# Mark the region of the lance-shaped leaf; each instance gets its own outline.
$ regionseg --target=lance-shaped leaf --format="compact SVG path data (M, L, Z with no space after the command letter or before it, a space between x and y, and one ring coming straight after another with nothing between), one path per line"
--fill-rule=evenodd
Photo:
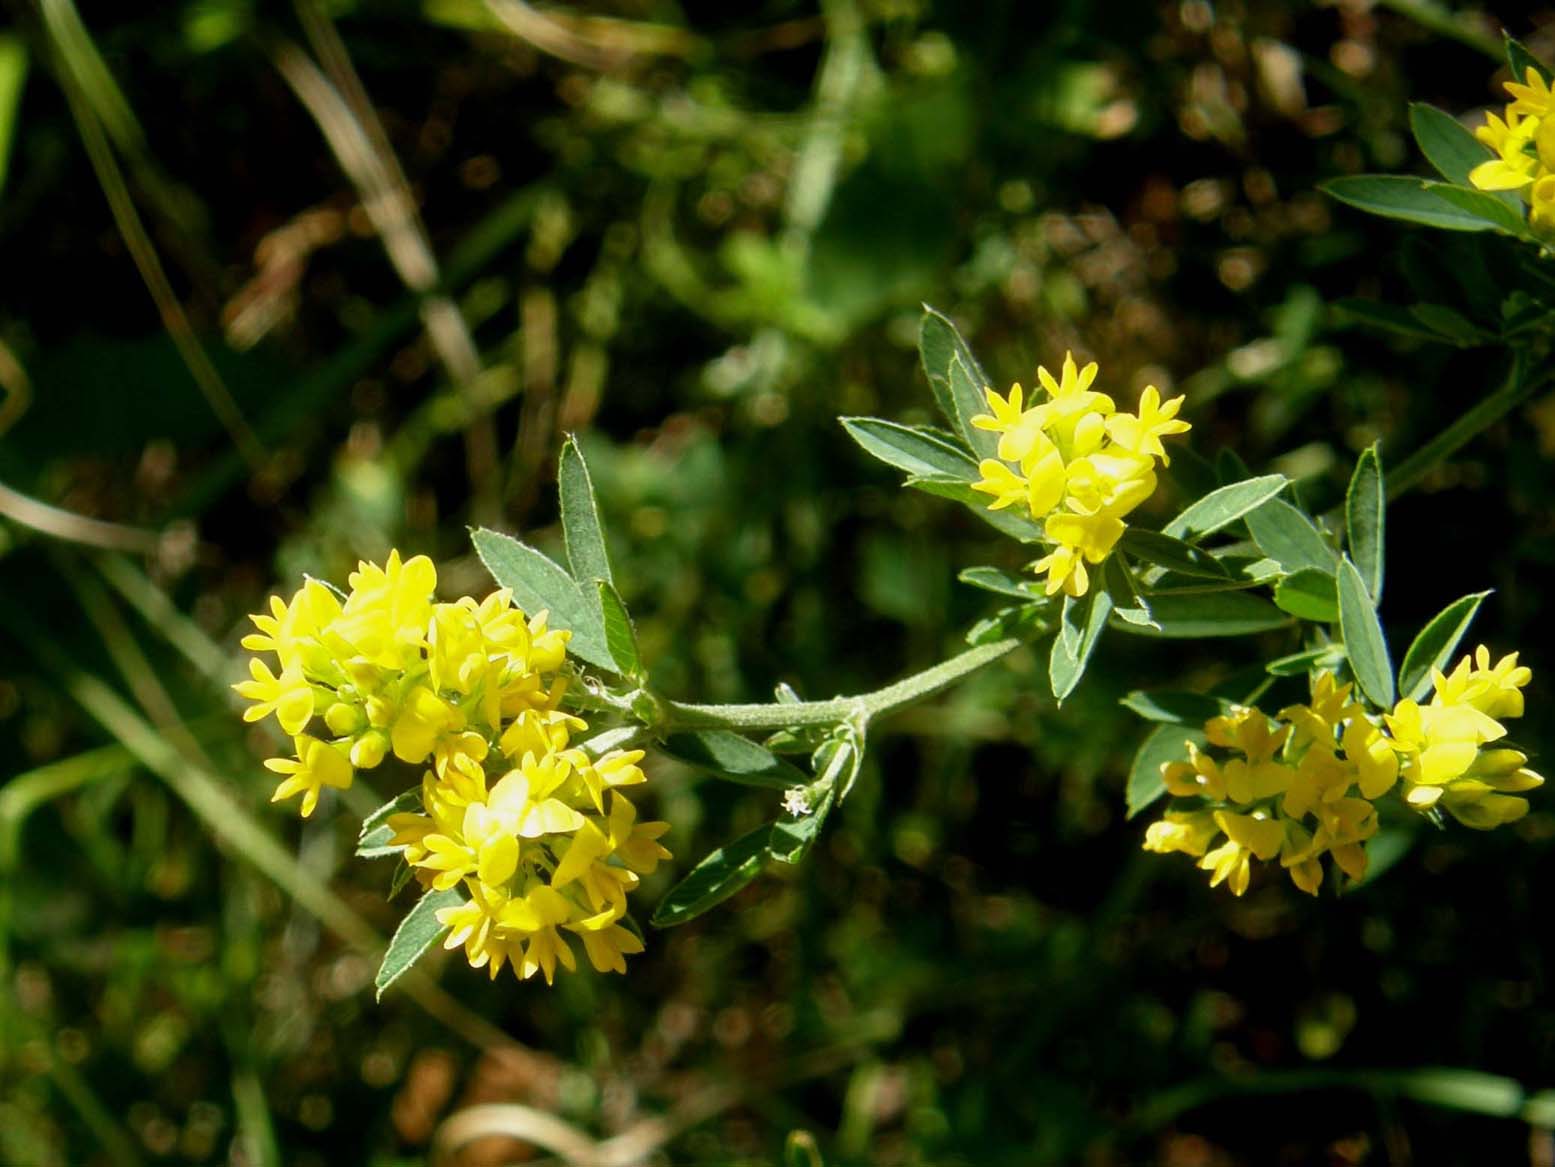
M1284 489L1288 481L1283 475L1273 474L1233 483L1212 491L1186 508L1163 528L1164 535L1192 541L1221 529L1257 508Z
M793 819L781 819L771 824L768 853L772 859L789 864L796 864L802 861L812 847L836 802L837 789L826 790L818 805L805 814Z
M480 558L499 585L512 591L515 601L527 613L549 611L549 627L568 629L572 635L567 647L569 652L587 662L612 671L619 671L605 640L602 617L592 599L585 596L571 576L544 554L512 537L486 528L472 532L472 542Z
M1202 746L1206 740L1201 726L1162 724L1149 734L1137 752L1130 769L1126 792L1126 816L1131 819L1165 795L1166 790L1161 771L1162 764L1187 760L1189 742Z
M390 942L375 978L376 995L380 1000L384 992L434 946L448 929L437 920L437 912L442 909L454 907L464 902L463 894L455 888L444 891L428 891L414 906L401 922Z
M963 569L957 575L959 581L988 592L1029 600L1038 599L1042 594L1042 590L1033 579L1016 577L995 567L987 566L976 566Z
M1483 601L1491 592L1486 591L1465 596L1449 605L1425 626L1408 648L1399 671L1398 689L1402 697L1418 700L1432 687L1431 672L1433 668L1445 670Z
M914 476L936 476L975 481L980 477L977 464L970 454L947 433L927 427L905 425L869 417L845 417L841 422L849 436L864 450L881 461Z
M1526 83L1527 70L1531 69L1549 85L1552 78L1551 70L1545 64L1518 41L1509 35L1505 35L1505 50L1509 68L1514 80L1521 84Z
M1223 712L1222 703L1215 697L1188 691L1151 691L1133 690L1120 702L1139 716L1151 721L1200 727L1207 721Z
M707 911L745 887L759 874L766 860L772 824L766 822L733 842L710 853L693 868L690 873L665 896L649 921L654 927L663 928L684 923Z
M997 443L993 434L970 428L969 418L986 410L981 388L989 383L985 373L955 326L946 316L925 305L919 333L920 358L937 403L945 417L979 456L992 456ZM962 367L962 385L952 385L951 372L954 363ZM958 395L967 395L962 401Z
M1272 498L1244 516L1252 538L1264 555L1275 561L1286 574L1309 568L1333 575L1337 565L1338 554L1311 518L1282 498Z
M670 734L661 745L662 752L713 775L739 784L778 790L806 784L810 779L805 773L759 744L727 730L702 730Z
M1110 555L1101 567L1105 588L1113 601L1114 615L1127 623L1153 628L1158 627L1153 618L1149 602L1138 590L1122 556Z
M1385 175L1365 175L1333 179L1321 185L1321 189L1338 200L1358 209L1381 216L1446 230L1476 232L1496 229L1498 224L1478 213L1464 209L1442 197L1429 187L1433 185L1414 177Z
M1355 299L1345 299L1334 302L1333 308L1341 318L1347 318L1414 339L1442 343L1446 339L1436 330L1428 326L1407 309L1393 304Z
M1311 568L1304 568L1278 580L1275 587L1274 602L1278 608L1302 619L1319 623L1334 623L1339 617L1337 592L1334 576Z
M1113 600L1098 580L1094 580L1088 594L1078 599L1066 595L1061 620L1050 651L1050 682L1054 698L1061 702L1072 693L1080 681L1113 608Z
M1174 639L1189 639L1246 635L1288 626L1292 618L1264 600L1240 590L1207 594L1174 594L1152 593L1149 600L1155 627L1118 624L1119 629L1137 635Z
M1530 237L1520 204L1510 203L1499 194L1449 183L1428 183L1427 189L1444 202L1468 214L1478 217L1499 231L1518 238Z
M375 810L363 820L355 853L360 858L377 858L400 854L402 848L389 845L394 833L387 820L394 814L418 812L422 810L422 797L419 787L404 792Z
M591 479L585 460L575 439L569 435L563 445L558 471L561 516L566 552L573 578L581 583L597 580L613 581L603 528Z
M972 418L989 413L986 395L986 383L980 371L974 372L961 357L957 356L950 364L949 383L957 414L958 428L968 445L979 458L994 457L997 450L998 436L991 431L978 428L972 424Z
M1468 184L1470 171L1480 164L1493 158L1492 152L1469 130L1448 113L1424 103L1412 103L1408 109L1411 129L1422 153L1449 183Z
M1359 455L1346 497L1347 540L1350 557L1358 570L1373 604L1380 604L1384 578L1385 490L1377 447L1375 443Z
M1207 552L1173 536L1130 526L1126 528L1118 545L1130 555L1143 562L1185 575L1220 580L1228 580L1230 572L1220 561Z
M1395 698L1394 678L1385 637L1369 593L1360 573L1347 555L1342 561L1338 577L1340 625L1351 670L1361 690L1374 705L1382 709L1391 709Z
M1038 541L1042 535L1042 527L1029 517L1029 512L1015 507L996 510L988 509L991 496L974 490L971 483L963 479L944 476L910 476L904 485L941 497L952 499L968 507L977 517L1008 535L1024 542Z
M1271 676L1306 676L1315 669L1334 669L1345 660L1342 645L1326 645L1321 647L1305 650L1275 659L1266 664L1265 671Z
M603 622L604 636L609 655L615 663L617 672L626 677L640 679L643 673L635 629L627 609L618 592L608 580L598 579L596 584Z

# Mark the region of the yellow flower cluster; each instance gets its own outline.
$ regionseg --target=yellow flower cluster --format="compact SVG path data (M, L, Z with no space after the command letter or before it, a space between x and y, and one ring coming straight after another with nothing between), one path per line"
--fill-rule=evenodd
M1533 67L1526 70L1526 85L1510 81L1504 85L1513 100L1505 107L1504 118L1488 113L1486 124L1476 130L1476 137L1498 156L1475 167L1468 176L1473 186L1490 191L1517 190L1530 205L1530 222L1536 230L1555 233L1555 122L1551 88Z
M1188 761L1164 763L1161 771L1168 794L1198 803L1169 810L1147 829L1144 849L1160 852L1182 851L1197 858L1214 886L1224 882L1239 896L1249 887L1252 859L1280 863L1300 889L1315 895L1323 879L1323 855L1353 880L1366 873L1365 842L1377 832L1376 800L1398 787L1407 806L1424 813L1440 807L1467 826L1486 830L1526 815L1529 803L1514 793L1538 787L1544 779L1526 767L1527 756L1514 749L1485 747L1506 735L1498 718L1520 716L1530 672L1511 654L1492 666L1483 645L1447 675L1433 670L1434 694L1426 706L1405 698L1379 720L1328 672L1317 674L1309 703L1282 709L1274 722L1256 709L1237 706L1204 726L1209 745L1238 755L1222 760L1190 744Z
M1094 362L1078 370L1071 354L1066 355L1059 380L1040 367L1037 376L1049 399L1026 407L1019 383L1004 397L987 388L984 393L991 412L971 418L973 426L1000 434L995 458L983 459L974 489L993 496L989 510L1022 505L1034 520L1042 521L1044 534L1054 550L1031 566L1039 576L1046 572L1046 594L1084 595L1090 586L1087 565L1101 564L1123 533L1125 517L1153 493L1156 485L1155 462L1170 463L1160 438L1189 430L1188 423L1175 419L1183 397L1163 403L1155 386L1145 388L1136 414L1118 411L1111 397L1091 389L1098 367Z
M563 930L577 935L599 971L624 971L624 955L643 950L639 937L619 923L626 913L626 894L669 853L658 842L666 823L641 823L620 788L644 782L640 751L609 750L597 757L569 743L587 722L560 709L567 631L548 629L546 613L527 618L504 589L478 601L434 602L436 570L425 556L404 561L393 551L384 566L361 563L343 600L319 581L310 580L287 602L272 596L269 613L251 617L258 630L242 640L246 649L276 654L279 674L255 657L250 679L233 686L254 703L244 714L251 722L272 713L294 741L296 756L265 763L284 776L273 799L302 795L301 814L311 815L323 787L347 788L356 770L376 767L389 755L423 769L419 811L389 816L393 839L421 885L440 892L461 887L467 901L438 911L438 920L451 928L446 947L463 947L472 967L488 967L493 978L509 962L521 979L576 964ZM325 726L319 737L306 732L316 716Z

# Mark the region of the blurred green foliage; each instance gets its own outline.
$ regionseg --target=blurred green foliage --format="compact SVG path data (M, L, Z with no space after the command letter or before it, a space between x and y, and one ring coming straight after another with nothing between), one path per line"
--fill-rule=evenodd
M373 1005L371 971L404 903L382 903L390 872L348 860L368 790L303 824L263 806L270 786L228 694L244 614L305 572L333 579L393 546L436 556L451 594L488 588L465 528L490 522L556 546L554 462L564 431L580 434L601 500L617 574L658 688L689 700L761 700L781 681L809 698L867 689L946 654L992 599L954 580L971 563L1021 568L1021 550L950 503L899 489L835 424L840 413L929 421L933 403L913 352L921 299L950 309L1001 386L1074 347L1124 399L1150 382L1187 393L1195 449L1294 477L1311 504L1337 502L1357 452L1380 437L1385 461L1404 457L1503 377L1492 349L1383 334L1327 306L1349 298L1448 303L1499 272L1485 245L1366 218L1316 192L1324 179L1409 166L1408 101L1465 112L1497 102L1497 26L1522 8L1454 13L1435 3L940 4L895 0L535 8L516 0L263 5L201 0L149 9L40 0L0 35L0 483L0 738L11 761L0 789L0 1160L8 1164L420 1164L441 1121L470 1103L523 1102L604 1137L664 1108L706 1106L651 1162L808 1162L812 1143L828 1164L1550 1162L1555 1018L1535 891L1555 869L1555 816L1543 808L1497 836L1396 835L1396 861L1353 895L1311 903L1277 879L1237 900L1207 891L1193 869L1144 856L1121 799L1130 756L1147 731L1118 699L1151 684L1212 686L1258 660L1253 646L1109 640L1061 713L1044 696L1044 663L1028 653L893 723L807 861L650 943L627 977L489 986L460 964ZM1386 624L1406 638L1453 597L1494 585L1476 634L1534 665L1530 709L1545 701L1555 543L1555 403L1546 398L1481 437L1391 511ZM695 857L763 820L765 797L658 760L650 789L678 860L643 890L650 904ZM519 1145L487 1138L455 1162L504 1163ZM1549 60L1555 26L1511 29Z

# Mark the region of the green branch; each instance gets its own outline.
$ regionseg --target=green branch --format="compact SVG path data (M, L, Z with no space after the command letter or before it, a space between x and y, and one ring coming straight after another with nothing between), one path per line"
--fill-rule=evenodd
M982 667L1012 652L1024 642L1017 639L1008 639L976 647L886 687L862 695L812 702L757 704L702 705L668 701L662 702L662 728L669 730L719 728L740 731L767 730L837 724L849 720L866 723L934 696Z
M1390 501L1416 485L1437 466L1480 433L1497 422L1549 383L1551 375L1545 372L1530 374L1526 357L1519 352L1503 385L1473 405L1432 439L1388 472L1387 493Z

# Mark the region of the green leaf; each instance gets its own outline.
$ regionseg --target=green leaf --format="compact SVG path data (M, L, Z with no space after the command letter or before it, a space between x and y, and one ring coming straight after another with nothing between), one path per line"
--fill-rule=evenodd
M1214 697L1187 691L1151 691L1133 690L1120 703L1142 718L1150 721L1193 726L1200 729L1206 721L1223 713L1222 703Z
M1485 591L1464 596L1446 607L1423 628L1406 651L1399 673L1398 688L1403 697L1419 701L1432 686L1431 669L1436 668L1445 670L1459 643L1467 631L1484 599L1492 593Z
M959 581L992 593L1010 596L1029 601L1040 598L1042 593L1033 580L1017 578L997 568L989 566L976 566L963 569L957 576Z
M1028 641L1037 639L1045 633L1049 625L1045 617L1049 606L1029 599L1026 603L1002 607L991 615L978 620L968 631L965 638L968 645L975 647L1014 637Z
M1472 347L1486 344L1496 339L1494 335L1476 325L1456 310L1440 304L1430 303L1418 303L1408 307L1408 313L1435 334L1438 340L1452 343L1460 347Z
M1353 562L1346 556L1342 561L1338 578L1338 594L1341 629L1351 670L1362 692L1374 705L1382 709L1391 709L1395 699L1394 678L1385 637L1364 580Z
M566 553L573 578L585 587L593 580L613 581L603 530L587 465L574 437L569 435L563 444L558 471L561 516Z
M1414 136L1423 154L1449 183L1468 184L1470 170L1495 156L1473 133L1449 114L1433 106L1422 103L1412 103L1409 108L1410 125Z
M1263 554L1277 563L1284 572L1291 573L1304 569L1312 569L1332 575L1336 569L1338 554L1311 518L1282 498L1273 498L1246 514L1245 520L1254 541Z
M992 456L998 442L991 432L972 429L969 424L970 416L986 411L982 388L989 383L985 373L955 326L946 316L925 304L919 335L920 359L942 413L978 456ZM962 369L962 385L952 383L952 368L958 362Z
M1326 645L1321 647L1307 650L1281 657L1269 662L1264 668L1267 673L1274 676L1304 676L1315 669L1324 668L1332 669L1345 660L1341 645Z
M413 881L415 870L401 856L397 862L392 877L387 899L391 901L395 899L403 888Z
M850 724L846 724L833 731L832 735L818 745L811 758L812 772L817 776L816 783L828 784L829 788L836 791L839 804L849 794L861 768L864 754L863 734Z
M390 840L395 832L388 826L387 819L394 814L422 811L422 791L417 787L402 793L378 808L363 820L355 853L360 858L376 858L398 855L403 848L390 845Z
M1528 237L1528 229L1520 204L1513 205L1495 193L1449 183L1428 182L1425 187L1432 194L1463 213L1476 216L1506 234L1519 238Z
M650 920L653 927L664 928L685 923L734 895L752 881L764 865L773 824L765 823L726 846L715 850L702 859L662 900Z
M670 734L659 747L670 756L720 778L744 785L781 790L808 783L809 778L804 772L755 742L727 730L704 730Z
M1418 839L1418 828L1412 824L1408 827L1384 826L1366 844L1367 867L1361 878L1348 883L1348 888L1354 889L1373 884L1408 853Z
M1229 578L1229 573L1222 563L1208 553L1180 539L1161 533L1131 526L1126 528L1118 545L1130 555L1141 561L1189 576L1223 580Z
M1055 636L1050 655L1050 681L1054 697L1061 703L1078 685L1113 607L1111 596L1101 587L1093 585L1085 596L1078 599L1066 595L1059 630Z
M1042 539L1042 528L1025 513L1012 508L996 510L988 509L991 496L973 490L971 484L965 480L940 476L912 476L905 480L905 485L941 497L962 503L980 519L1012 537L1024 542L1033 542Z
M643 673L635 629L626 606L615 588L608 580L598 579L596 583L604 627L604 637L609 655L616 664L616 671L625 677L640 679Z
M381 1000L383 993L437 943L448 928L436 919L439 910L458 906L464 902L463 894L456 888L443 891L430 891L423 895L401 922L390 941L375 979L377 998Z
M835 802L837 787L826 791L818 805L807 814L795 819L782 819L771 824L770 836L767 848L768 854L772 859L789 864L796 864L802 861L815 841Z
M1242 517L1282 491L1289 481L1282 474L1272 474L1226 485L1210 492L1186 508L1162 529L1166 535L1191 541L1218 530Z
M1187 760L1187 744L1203 745L1206 739L1201 729L1177 724L1162 724L1152 731L1139 748L1131 766L1126 789L1126 817L1131 819L1165 795L1166 790L1160 767L1167 762Z
M8 32L0 35L0 192L4 191L12 145L17 127L19 109L29 63L26 43L19 37Z
M1114 615L1128 623L1152 628L1156 627L1149 604L1136 587L1134 581L1121 556L1112 555L1102 564L1102 575L1105 588L1113 601Z
M949 385L957 413L958 429L977 457L994 457L997 449L998 434L972 426L971 419L989 411L985 395L986 382L979 371L976 375L961 357L952 359L949 371Z
M846 431L860 447L880 461L914 476L947 477L976 482L980 477L977 462L945 432L926 427L904 425L869 417L845 417L840 420Z
M1119 629L1137 635L1174 639L1186 639L1245 635L1288 626L1292 619L1269 602L1240 590L1199 595L1151 594L1151 613L1159 627L1155 629L1119 624Z
M544 609L549 612L549 627L569 629L572 635L567 647L569 653L587 662L612 671L618 671L605 640L602 618L568 573L542 553L510 536L482 527L472 533L472 541L479 556L499 586L510 589L518 606L531 615Z
M1449 341L1437 331L1427 326L1408 310L1397 305L1357 299L1344 299L1334 303L1333 308L1337 313L1373 327L1390 331L1412 338L1438 343Z
M1508 64L1514 80L1520 84L1525 84L1527 71L1530 67L1548 84L1551 80L1551 71L1521 43L1509 35L1505 35L1505 48Z
M1466 211L1440 197L1419 178L1388 175L1369 175L1336 178L1320 185L1320 189L1343 203L1373 214L1441 229L1471 232L1490 230L1495 225L1479 214Z
M1319 623L1335 623L1339 617L1337 592L1334 576L1312 568L1303 568L1279 580L1274 590L1274 603L1280 609L1302 619Z
M1380 604L1384 580L1385 488L1377 444L1373 444L1359 455L1347 493L1345 506L1347 535L1350 557L1358 570L1374 605Z

